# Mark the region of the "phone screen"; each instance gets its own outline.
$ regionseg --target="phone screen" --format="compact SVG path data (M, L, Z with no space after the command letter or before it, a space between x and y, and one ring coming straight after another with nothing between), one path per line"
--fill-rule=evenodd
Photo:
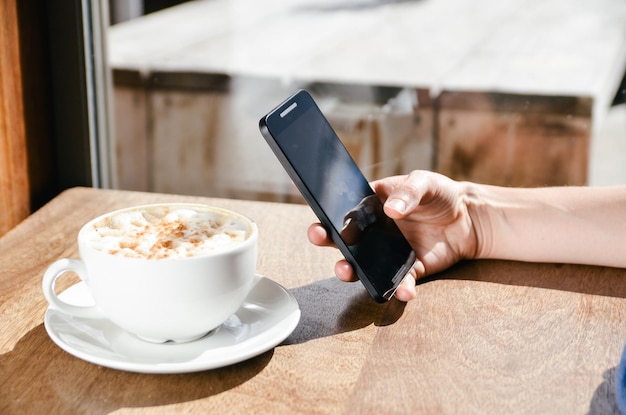
M364 176L310 95L304 91L300 91L261 120L261 130L299 189L322 223L329 229L331 236L373 297L379 302L389 299L414 262L414 253L394 222L384 214L382 204Z

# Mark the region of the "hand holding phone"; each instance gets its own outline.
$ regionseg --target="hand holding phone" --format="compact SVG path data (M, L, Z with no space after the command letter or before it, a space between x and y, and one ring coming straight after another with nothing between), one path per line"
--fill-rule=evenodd
M313 99L306 91L300 90L290 97L260 120L260 131L277 157L321 222L327 229L331 238L340 250L370 294L376 301L383 302L391 298L405 276L415 262L415 255L410 245L401 233L394 221L384 214L381 202Z

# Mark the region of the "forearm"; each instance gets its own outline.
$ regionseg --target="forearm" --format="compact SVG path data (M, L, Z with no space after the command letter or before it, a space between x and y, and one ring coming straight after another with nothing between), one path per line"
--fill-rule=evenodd
M530 189L508 188L467 183L465 186L468 210L475 228L478 241L477 257L519 260L523 261L573 263L626 267L626 186L616 187L563 187Z

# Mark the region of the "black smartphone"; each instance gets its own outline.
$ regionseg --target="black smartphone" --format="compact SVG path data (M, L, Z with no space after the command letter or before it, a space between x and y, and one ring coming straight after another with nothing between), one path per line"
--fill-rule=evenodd
M415 255L411 247L398 228L395 222L384 214L382 204L365 177L309 93L303 90L299 90L260 120L259 126L262 134L277 157L322 224L326 227L333 241L353 268L371 296L378 302L385 302L391 298L402 280L415 262Z

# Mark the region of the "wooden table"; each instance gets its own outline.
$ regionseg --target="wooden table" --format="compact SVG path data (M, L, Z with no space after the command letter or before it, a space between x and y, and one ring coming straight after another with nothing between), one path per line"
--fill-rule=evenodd
M307 206L77 188L64 192L3 237L0 246L0 414L51 413L240 413L320 413L500 414L559 413L575 414L616 413L614 375L626 337L626 270L583 266L487 261L464 262L419 286L419 297L408 305L394 300L380 306L369 298L360 284L343 284L331 274L338 252L310 245L306 239L306 226L315 219ZM59 349L48 337L42 323L47 305L39 287L44 269L57 258L77 255L76 234L83 222L106 211L131 205L166 201L201 201L238 210L256 220L261 233L258 272L288 288L298 301L302 311L301 323L283 343L262 355L232 366L193 374L161 375L136 374L101 367L82 361Z

